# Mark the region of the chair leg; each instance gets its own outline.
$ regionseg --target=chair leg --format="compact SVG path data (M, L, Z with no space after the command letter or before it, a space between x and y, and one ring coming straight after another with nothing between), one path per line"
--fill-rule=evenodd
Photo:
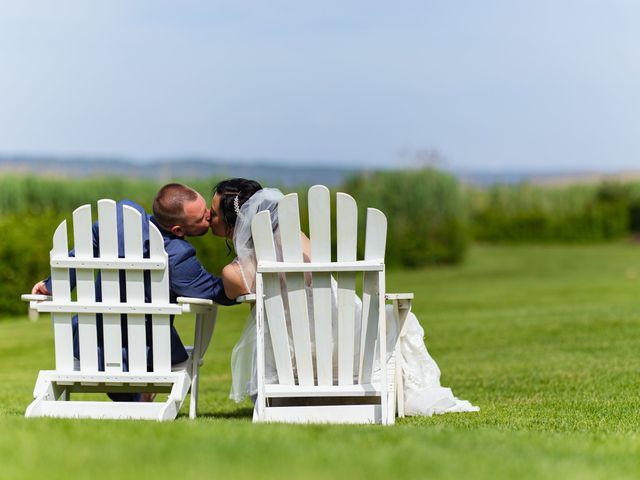
M404 401L404 395L403 372L403 357L399 347L396 351L396 360L395 387L394 385L397 407L397 414L399 418L403 418L405 416Z
M195 419L197 415L198 392L199 382L199 370L202 352L203 350L203 318L201 314L196 314L196 319L194 345L191 360L191 387L189 416L191 419Z
M411 310L411 300L394 300L393 303L394 315L398 323L398 339L395 348L396 364L395 385L397 404L397 414L399 418L405 417L404 398L403 371L403 358L400 339L404 333L406 320L408 314Z
M196 364L194 364L192 372L191 386L190 403L189 415L190 419L195 419L197 415L198 394L199 380L199 366Z
M64 388L47 380L41 383L38 380L36 388L37 393L33 401L27 408L25 414L26 417L35 417L40 416L40 411L44 402L68 401L70 398L69 388Z

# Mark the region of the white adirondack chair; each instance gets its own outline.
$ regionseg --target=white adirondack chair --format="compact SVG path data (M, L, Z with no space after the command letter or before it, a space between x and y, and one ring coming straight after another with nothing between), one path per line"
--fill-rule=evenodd
M143 258L142 222L140 212L128 206L123 207L124 244L125 256L118 259L116 201L105 199L98 201L99 243L100 257L93 257L92 217L90 205L83 205L73 212L73 230L75 257L69 257L66 219L59 225L54 235L50 261L53 296L23 295L23 300L30 301L30 308L42 312L51 312L55 345L55 370L40 370L34 391L34 400L26 410L26 417L50 416L55 417L170 420L175 418L190 389L190 418L196 417L199 368L215 327L217 306L209 299L178 298L178 303L170 303L168 257L164 249L163 238L156 226L149 222L150 258ZM172 368L170 345L170 315L179 315L193 311L196 315L194 347L188 347L189 360ZM70 401L70 395L76 392L169 392L166 402ZM96 316L99 312L103 315L104 355L104 371L99 371ZM152 317L153 371L147 371L147 353L145 317L148 313ZM121 314L127 314L128 370L123 372ZM78 313L80 361L73 358L72 315ZM126 303L120 303L119 271L126 271ZM144 272L150 272L152 303L145 303ZM96 302L94 273L101 272L102 302ZM77 300L73 300L70 287L70 269L75 269Z
M304 263L297 194L286 195L278 204L278 213L282 260L278 260L269 211L259 212L252 221L252 234L257 260L256 294L244 299L256 301L258 390L253 419L257 422L395 423L396 378L395 354L386 362L385 291L385 271L384 260L387 224L384 213L369 207L367 214L364 260L356 260L357 230L357 208L355 200L347 194L337 193L336 212L337 261L333 262L331 248L330 193L326 187L318 185L310 189L308 195L311 262ZM265 342L271 341L278 379L276 384L265 382ZM356 276L363 274L361 331L356 332ZM332 332L332 274L336 274L338 287L337 332ZM413 294L388 295L405 314ZM314 320L311 328L304 274L312 274L311 310ZM333 337L337 337L337 370L333 363ZM374 357L379 365L388 366L374 373ZM265 338L265 320L267 324L270 338ZM282 274L286 280L284 289L281 280Z

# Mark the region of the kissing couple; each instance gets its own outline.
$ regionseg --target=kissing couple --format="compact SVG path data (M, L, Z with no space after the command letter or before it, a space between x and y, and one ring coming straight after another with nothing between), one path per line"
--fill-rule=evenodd
M156 195L153 204L153 215L149 215L141 206L129 200L117 202L118 222L122 221L122 206L127 205L139 211L143 218L157 226L163 237L165 250L168 255L170 298L173 303L180 296L211 299L221 305L235 305L237 296L255 292L256 261L251 234L251 222L257 213L264 210L270 210L274 234L278 228L277 206L283 195L278 189L264 188L257 182L249 179L235 178L222 181L213 188L209 204L200 193L185 185L174 183L163 186ZM403 367L405 410L406 415L429 415L452 412L478 411L478 407L455 397L450 389L440 386L440 370L426 349L423 330L414 313L409 313L399 343L404 360ZM255 318L252 311L242 335L232 352L232 385L230 397L239 402L248 396L254 397L257 390L256 367L256 337ZM237 257L223 268L220 277L212 275L202 265L196 256L196 250L185 237L205 235L209 230L214 235L232 242ZM171 362L177 364L187 360L188 354L171 320ZM394 345L399 335L393 309L387 305L387 336L389 344ZM148 401L144 394L111 393L110 398L119 401ZM36 283L32 290L33 294L51 295L51 278ZM265 358L267 384L277 379L274 358ZM77 316L72 321L74 336L74 357L79 358ZM302 231L301 236L305 261L309 259L310 241ZM332 294L334 306L337 310L337 285L332 281ZM99 370L105 368L99 340L98 345ZM148 254L148 230L143 232L144 254ZM101 299L100 282L96 282L96 301ZM123 245L122 228L118 228L118 244ZM97 248L98 227L94 224L94 244ZM360 322L361 302L356 310L356 321ZM122 352L126 364L126 351Z

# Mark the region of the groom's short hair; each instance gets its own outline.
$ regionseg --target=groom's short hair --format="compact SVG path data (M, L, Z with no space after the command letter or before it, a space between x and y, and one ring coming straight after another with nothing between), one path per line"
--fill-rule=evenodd
M183 225L185 218L184 203L197 200L198 194L196 191L185 185L175 183L171 183L164 186L159 190L153 203L153 215L159 225L168 230L175 225Z

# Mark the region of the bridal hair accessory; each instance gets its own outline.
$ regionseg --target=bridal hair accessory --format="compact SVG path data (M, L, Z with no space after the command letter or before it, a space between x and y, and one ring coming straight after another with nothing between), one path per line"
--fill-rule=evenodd
M239 196L237 195L236 195L233 201L234 209L237 216L238 217L242 217L240 210L239 200Z

